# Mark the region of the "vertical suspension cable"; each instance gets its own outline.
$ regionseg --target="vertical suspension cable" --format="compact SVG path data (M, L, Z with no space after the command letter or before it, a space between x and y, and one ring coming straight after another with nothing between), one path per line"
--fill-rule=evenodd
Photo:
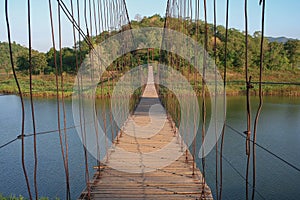
M82 109L81 105L82 105L81 91L82 77L77 77L78 84L79 108L79 112L80 128L82 139L83 137L83 131L82 114ZM81 39L81 35L79 29L78 32L78 56L76 55L77 59L76 70L78 71L79 62L80 64L82 61L82 57L80 53L81 51L81 42L80 44ZM80 7L79 0L77 0L77 16L78 26L80 29ZM75 43L76 45L76 39L74 36ZM69 0L71 1L73 0ZM77 57L79 56L79 58ZM75 32L75 29L74 30ZM84 149L84 146L83 147Z
M93 119L95 128L96 140L97 156L98 175L99 178L100 176L100 154L99 137L98 120L98 113L96 105L96 102L94 105L94 110ZM96 11L95 0L93 0L94 14L95 25L96 35L97 38L98 34L98 30L97 30L99 27L99 34L101 33L100 31L100 27L101 26L97 27L97 16ZM98 18L98 21L100 21L100 18Z
M105 161L107 164L108 160L108 143L107 130L107 126L106 122L107 124L106 115L105 104L103 104L102 111L102 116L104 124L103 125L105 137L105 143L106 159ZM120 136L121 138L121 135Z
M110 0L107 4L107 15L109 20L108 21L108 29L110 33L112 30L111 31L112 27L112 15L111 10L112 12L111 5L112 4Z
M86 3L87 5L87 0L84 0L84 17L85 23L87 34L86 34L89 39L90 32L89 34L89 31L87 19L87 7Z
M215 159L215 163L216 161L215 168L215 179L216 195L216 199L219 199L218 194L219 196L218 177L218 149L217 130L216 118L217 112L217 74L217 35L216 37L217 32L216 9L216 0L214 0L213 3L213 8L214 22L213 26L214 36L214 44L213 48L214 56L214 82L215 86L214 95L214 105L215 109L214 125L214 130L216 139L215 150L216 148L215 154L216 152Z
M92 25L93 27L92 22L92 11L91 0L89 0L89 19L90 25L89 23L90 27L90 37L92 37L93 33L93 29Z
M74 42L75 56L76 68L76 72L78 72L79 68L79 62L81 62L81 60L79 61L77 49L75 29L75 21L74 16L73 5L72 0L70 0L71 6L72 15L73 21L73 36ZM78 76L77 78L78 86L77 84L79 95L78 94L79 102L79 120L81 133L84 133L83 132L82 121L82 106L81 91L81 87L82 81ZM79 29L80 27L80 23L79 0L77 0L77 6L78 24ZM78 30L78 48L80 54L80 32ZM100 172L100 167L99 169L99 174ZM82 135L82 139L83 138L83 134Z
M63 70L62 51L62 44L61 25L61 19L60 8L60 4L58 4L58 19L59 39L59 64L60 68L56 71L58 72L60 71L61 94L61 99L63 115L63 123L64 143L65 143L63 146L63 141L61 131L59 135L60 137L60 142L61 148L64 164L66 179L66 186L67 188L66 199L70 199L70 188L69 179L68 160L68 146L66 128L66 115L64 97L64 87ZM58 80L57 82L57 91L58 89ZM60 123L60 116L59 117L59 125ZM56 73L56 78L58 75L58 73ZM58 99L58 104L60 103ZM60 114L58 111L58 115L60 115ZM59 95L58 93L58 97L59 99ZM65 147L65 151L64 149Z
M82 105L81 104L82 109L83 121L83 141L85 165L85 173L86 185L88 193L88 199L90 199L91 191L90 184L88 159L88 154L86 144L86 124L85 111L83 103L83 101L81 101ZM91 15L90 18L90 31L88 27L87 12L87 0L85 0L84 7L84 11L85 23L87 31L87 36L89 41L91 41L92 30L91 23ZM91 43L88 44L89 48L89 51L91 51ZM83 84L81 79L81 81L81 87ZM90 0L89 1L89 6L90 4Z
M99 30L99 34L104 31L103 24L102 9L102 5L101 0L97 0L98 8L98 20L99 26L98 24Z
M60 138L60 144L62 148L61 132L60 123L60 114L59 97L58 79L58 69L57 62L56 51L55 42L54 31L53 18L52 9L51 0L49 0L49 10L50 16L51 32L52 36L53 50L53 56L54 60L55 70L56 92L57 110L57 122L58 130ZM64 165L65 164L64 159L64 153L62 153L63 161ZM63 150L61 147L61 151L63 152ZM66 196L68 196L67 194Z
M95 0L93 0L93 7L94 19L95 31L97 37L98 35L98 31L97 22L97 18L96 9Z
M116 10L115 1L113 0L112 3L112 12L111 12L113 19L112 17L113 21L112 22L114 23L112 24L115 30L116 28L116 19L117 11Z
M81 76L79 81L78 79L79 95L79 109L80 121L80 125L81 135L83 143L84 158L85 166L85 178L86 186L88 194L88 199L90 199L90 192L89 177L88 162L87 153L85 135L86 137L85 126L86 125L85 118L85 112L83 104L83 102L81 94L81 86L83 85L82 78ZM78 26L80 29L80 7L79 0L77 0L77 10ZM79 43L78 48L80 53L82 49L80 42L81 40L81 35L79 30L78 33L78 39ZM87 34L88 32L87 22L86 13L86 0L85 2L84 9L85 23L87 30ZM79 54L80 55L79 62L80 64L82 61L83 57ZM86 40L89 41L89 40L90 39Z
M25 133L24 134L25 126L25 112L24 105L23 94L17 77L14 65L13 55L11 41L11 37L9 20L8 11L8 0L5 0L5 14L6 20L7 32L9 48L10 60L12 68L13 74L18 90L18 92L20 99L22 111L21 133L21 151L22 157L21 155L22 168L26 184L28 193L30 200L32 200L32 196L30 186L27 172L26 168L25 159L25 143L24 139Z
M73 0L70 0L71 9L72 19L72 25L73 39L75 54L75 62L76 72L78 72L79 67L78 60L78 56L76 38L75 23L74 24L75 20L74 15Z
M105 28L107 32L108 30L108 18L107 11L108 13L107 9L108 5L107 7L107 0L103 0L103 5L104 15L104 19L107 19L105 20L104 20L105 24Z
M125 0L123 0L123 3L126 15L126 18L129 25L130 29L132 29L131 21L130 20L128 11Z
M74 24L75 20L74 15L73 0L70 0L71 7L71 11L73 22L72 20L73 30L73 39L75 54L75 58L76 72L78 72L79 68L78 53L76 39L75 22ZM82 123L81 114L80 112L80 125L82 128ZM77 81L78 83L77 87L80 88L79 81L79 77L77 77ZM80 91L79 89L79 102L81 97ZM77 4L77 7L79 11L79 5ZM81 108L78 109L81 110ZM78 0L77 1L78 4ZM79 24L79 21L78 22ZM80 40L79 41L80 43ZM80 106L80 103L79 104Z
M223 158L222 160L223 154L224 142L226 126L226 85L227 77L226 79L227 73L227 61L228 35L229 9L229 0L226 0L226 17L225 21L226 25L225 29L225 41L224 60L224 66L223 85L223 103L224 111L223 109L224 123L222 129L221 138L220 157L220 179L219 198L220 200L222 199L223 183Z
M177 15L178 25L180 27L175 27L175 31L177 29L177 31L181 32L184 34L188 34L188 32L186 32L187 28L187 25L186 20L187 22L186 15L190 12L186 12L186 10L189 10L189 6L190 4L185 0L184 1L183 9L182 7L182 1L176 2L178 1L174 1L175 6L177 4L177 9L178 17ZM187 144L189 143L189 139L190 127L187 120L187 123L185 123L184 131L182 132L186 133L183 135L185 136L184 140ZM180 62L181 58L177 57L179 56L175 54L174 57L174 62L176 63L176 67L179 72L180 70ZM188 148L186 148L185 153L185 160L187 163L189 158L188 154L189 152ZM188 105L188 111L186 114L186 119L189 119L190 115L190 105ZM175 105L175 101L176 97L174 95L173 99ZM190 63L188 63L188 68L190 68ZM189 74L188 77L188 81L190 81L189 78ZM183 10L183 18L182 15L182 11ZM181 72L182 74L183 72L183 68ZM177 110L172 109L174 110L173 113ZM181 25L181 27L179 23L183 24Z
M108 25L109 23L109 29L111 33L113 30L113 25L112 27L113 23L113 19L112 6L112 1L109 1L108 6L108 12L107 12L109 16L109 21Z
M265 0L260 0L259 4L261 5L262 3L262 12L261 31L261 35L260 54L260 61L259 80L259 104L255 118L254 124L253 137L253 144L252 151L253 157L253 171L252 176L253 174L252 183L252 200L254 200L255 195L256 177L256 142L257 128L258 122L262 107L263 103L262 81L263 63L264 54L263 56L264 35L264 31L265 11Z
M164 22L163 35L161 43L160 54L160 58L159 63L160 63L164 60L160 59L163 57L163 53L164 55L167 53L163 52L162 51L165 40L166 33L166 29L168 25L169 10L170 4L170 0L167 1L167 6L166 11L165 18ZM158 68L158 79L160 79L159 66ZM166 63L166 60L165 61ZM159 83L159 80L158 81Z
M204 10L205 26L204 53L203 60L203 64L202 83L202 145L203 145L206 132L206 125L205 127L206 121L206 104L205 95L206 97L205 91L206 79L205 81L206 75L207 56L208 40L208 32L207 15L207 11L206 0L203 0L204 6ZM205 197L204 188L205 190L205 181L206 183L205 176L205 165L204 148L202 151L202 170L203 176L202 180L203 184L202 190L201 199L204 199Z
M196 26L195 33L196 37L195 39L197 43L198 41L199 27L199 18L200 4L199 0L196 0L195 3L195 20ZM194 113L194 133L193 150L193 176L195 173L196 158L195 160L196 153L197 137L196 138L197 133L196 126L196 117ZM197 70L194 70L194 89L197 90L197 72L198 74ZM198 63L196 58L194 61L194 68L197 69L198 67ZM198 50L196 45L194 48L195 52L195 56L199 55L198 54ZM197 95L197 92L196 93Z
M28 0L27 3L28 14L27 18L28 22L28 40L29 50L28 54L29 58L29 85L31 112L32 122L33 132L34 156L34 184L35 196L36 200L38 200L38 196L37 177L37 168L38 164L37 155L37 142L36 133L35 116L34 105L33 101L32 84L32 75L33 71L32 67L32 49L31 30L31 11L30 0Z
M246 176L246 181L245 185L246 189L246 200L248 200L248 196L249 190L248 186L250 161L250 146L251 126L251 117L250 98L251 79L251 75L248 79L248 15L247 0L245 0L244 10L245 18L245 78L247 90L246 89L246 94L247 114L247 131L245 132L247 136L246 141L246 153L247 157Z
M191 133L190 132L190 126L187 122L187 134ZM190 112L188 112L187 115L188 122L189 122L190 116ZM189 151L187 147L186 152L186 157L188 157L188 153ZM190 143L189 140L189 134L187 137L187 141L185 142ZM184 21L181 22L185 24L187 23L185 22L183 22L187 19L181 19L184 20ZM175 55L178 57L176 58L180 60L179 61L182 59L177 56L179 55ZM190 110L190 104L188 104L188 110ZM187 30L187 34L186 32L187 36L189 34ZM184 73L182 69L182 74ZM189 64L187 65L190 65L190 61ZM192 18L192 16L189 17ZM188 8L189 10L189 5ZM189 53L190 55L190 52ZM194 166L194 163L193 164ZM192 172L193 174L193 171Z
M114 141L114 122L113 118L112 114L113 116L112 111L113 113L112 109L113 109L111 105L110 108L110 114L109 118L110 120L111 134L111 140L113 145ZM112 87L114 87L113 85Z
M184 34L188 34L187 27L187 14L186 9L187 11L186 4L187 4L186 0L184 0L183 5L184 9L183 7L183 15L179 15L181 16L182 23L181 21L182 25L182 33ZM190 83L190 72L191 66L189 62L188 65L188 75L187 79ZM180 59L179 57L180 61L182 61L181 57ZM179 5L182 7L182 4ZM188 2L188 6L189 7L189 4ZM183 36L182 39L183 41ZM191 0L187 0L189 1ZM188 8L188 10L190 9Z
M98 113L96 105L96 104L95 102L94 107L95 114L93 114L93 118L95 127L96 139L97 143L96 141L97 155L97 159L98 173L98 177L100 177L100 171L101 173L100 167L101 163L100 162L100 153L99 138L98 119L97 121L98 117Z
M89 176L88 159L88 154L86 144L87 144L86 141L86 125L85 110L83 105L83 101L81 101L81 105L83 118L83 130L82 134L83 144L84 152L85 168L85 174L86 184L88 195L88 199L90 199L91 194L90 181ZM82 84L82 79L81 81L81 86Z
M103 11L101 0L99 0L99 16L101 16L101 30L103 33L105 29L105 27L103 19L104 18L102 14L102 9ZM103 76L100 77L101 85L101 98L104 97L103 86ZM100 14L101 11L101 15ZM100 24L99 25L100 27Z

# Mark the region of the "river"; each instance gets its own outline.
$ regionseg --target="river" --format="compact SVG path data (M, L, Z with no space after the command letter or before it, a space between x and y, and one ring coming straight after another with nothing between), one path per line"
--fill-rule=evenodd
M300 99L285 97L265 97L262 111L258 126L257 142L263 149L257 146L257 174L255 199L299 199L300 193L300 172L290 166L273 155L276 155L292 165L300 168ZM227 97L227 121L228 127L226 128L223 159L223 199L245 199L245 175L246 167L245 140L241 135L234 131L230 127L242 132L246 130L246 124L245 97ZM65 199L65 179L58 132L37 135L38 161L38 183L39 195L54 198ZM11 194L27 196L27 192L21 164L21 141L18 140L0 149L0 193L6 196ZM21 107L19 97L12 95L0 96L0 146L20 135L21 131ZM69 146L69 162L72 199L77 198L85 187L85 168L82 144L75 129L69 129L67 133ZM57 129L56 99L49 99L38 98L34 100L37 132L49 131ZM215 149L206 158L206 179L216 198L215 175ZM33 137L27 137L25 141L26 145L26 161L28 173L31 183L33 176ZM26 115L25 128L25 133L32 133L31 115L29 98L25 98L25 111ZM74 127L71 110L73 104L69 98L66 102L67 127ZM96 172L93 168L97 161L89 154L89 166L90 178ZM104 107L107 114L108 105L107 101L97 101L98 111L102 113ZM257 108L258 102L257 98L252 98L252 112L253 118ZM197 164L201 167L201 160L197 158ZM200 130L197 139L201 138ZM249 187L250 195L253 188ZM252 184L251 178L248 183Z

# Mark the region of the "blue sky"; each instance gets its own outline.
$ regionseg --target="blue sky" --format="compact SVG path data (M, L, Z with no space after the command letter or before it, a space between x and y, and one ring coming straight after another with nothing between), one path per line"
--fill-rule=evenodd
M282 36L300 39L300 11L300 0L266 0L266 18L265 35L277 37ZM33 48L43 51L47 51L51 46L50 24L48 6L48 0L32 0L32 28ZM27 1L23 0L9 0L9 10L12 39L13 40L27 47L28 38L27 37ZM126 0L129 14L132 20L136 14L140 14L143 16L150 16L154 14L164 15L166 7L167 0ZM230 17L229 26L240 30L244 30L244 15L243 10L244 4L244 0L230 0ZM249 26L249 30L250 34L261 29L261 8L258 4L258 0L248 0ZM72 46L72 27L64 16L62 20L63 22L63 46ZM7 41L4 7L4 0L0 0L0 41ZM225 22L225 0L217 0L217 23L223 25ZM213 0L207 0L208 12L208 21L212 23ZM52 0L54 13L56 12L56 0ZM203 20L203 9L201 12L201 17ZM64 0L64 2L69 2L68 0ZM201 5L203 8L203 4L201 0Z

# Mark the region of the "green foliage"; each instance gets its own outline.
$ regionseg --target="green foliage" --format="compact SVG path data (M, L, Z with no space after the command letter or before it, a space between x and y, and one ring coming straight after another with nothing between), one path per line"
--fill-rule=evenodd
M300 68L300 41L298 40L289 40L284 44L284 48L286 52L287 57L291 66L291 68Z
M52 47L46 54L46 58L49 67L45 68L45 74L56 73L56 66L59 74L60 74L63 72L65 72L71 74L75 74L76 70L76 53L78 58L81 56L75 50L71 48L66 47L59 51L56 50L56 55L54 55L54 50ZM54 56L56 56L56 64L55 61ZM62 66L62 71L61 69Z
M58 75L65 74L75 75L77 71L77 64L80 65L92 48L87 44L87 38L81 38L81 41L77 41L75 47L65 47L60 50L51 48L47 53L43 53L32 50L32 58L33 74L44 74L45 77L50 77L53 79L37 78L44 80L35 82L35 87L37 90L41 89L46 95L55 93L55 85L53 76L56 72L56 66ZM192 84L196 84L190 73L193 73L193 67L185 60L177 55L157 49L145 49L145 36L141 34L134 39L138 41L140 50L129 52L117 59L107 68L110 72L104 75L104 79L109 80L117 78L133 67L151 62L157 62L161 61L176 68L186 76L188 76ZM285 43L271 42L265 37L263 46L264 54L264 75L274 81L284 80L284 77L295 77L294 81L299 80L300 58L300 40L289 40ZM245 57L245 33L233 28L228 30L227 56L226 60L228 69L232 75L231 80L243 80L244 77L239 77L244 73ZM189 36L195 40L200 44L204 45L206 27L203 21L193 21L188 18L168 18L168 28L181 32ZM225 62L226 29L222 26L217 26L216 37L216 44L215 43L213 24L208 24L207 26L208 38L207 36L208 43L207 50L210 56L214 58L214 45L216 45L216 56L215 60L219 70L223 69ZM261 33L258 31L248 37L248 60L249 70L252 74L256 74L260 64L260 53ZM20 74L28 74L29 65L28 62L28 48L19 45L14 42L12 46L14 63ZM165 18L158 15L154 15L150 17L137 17L136 21L132 21L132 28L137 29L144 27L164 27ZM6 74L8 80L11 73L11 67L8 46L7 42L0 42L0 75ZM121 30L105 31L96 36L90 37L89 40L93 45L99 44L108 38L122 31L130 29L128 25L122 25ZM11 91L16 92L14 82L5 83L5 79L2 80L1 92ZM108 97L111 92L111 87L105 84L103 91ZM118 47L110 46L106 50L110 52L114 52L118 51ZM72 93L72 80L69 87L65 87L66 91L70 94ZM148 32L151 35L150 40L156 41L157 39L154 33ZM24 75L23 80L25 91L28 90ZM279 73L281 77L277 77ZM256 77L253 77L254 81Z
M9 46L7 42L0 42L0 73L4 73L5 72L7 76L11 73L12 69L11 64L9 50ZM14 42L12 44L12 48L14 65L16 65L17 57L28 51L28 49Z
M36 74L44 73L49 74L56 72L55 61L57 65L59 75L63 72L71 74L76 74L76 56L79 65L91 49L86 40L77 41L76 48L63 47L61 51L56 50L56 60L54 60L54 51L51 47L46 54L32 51L33 57L33 72ZM293 69L300 67L300 40L289 40L285 43L269 42L265 37L264 50L264 61L266 69L271 70L278 70L290 68ZM245 38L244 33L236 29L231 28L228 31L227 66L238 71L245 66ZM200 20L196 22L189 19L168 18L168 28L174 29L180 31L196 40L201 44L204 44L205 23ZM260 65L260 47L261 33L258 31L248 37L248 62L249 66L255 68ZM13 49L14 61L19 70L25 73L28 72L28 49L19 45L14 42L12 45ZM217 52L216 57L217 64L220 68L224 65L225 57L225 42L226 38L225 34L226 30L223 26L217 26L216 39ZM156 14L150 17L139 17L137 21L132 21L132 28L151 27L163 27L165 19ZM11 70L8 48L8 44L4 42L0 44L0 70L8 74ZM147 63L148 59L147 52L143 50L136 52L132 52L125 55L131 59L133 63L126 62L126 65L142 63ZM95 45L100 43L109 37L116 34L121 30L113 31L105 31L96 36L90 38L91 43ZM210 56L214 56L213 48L214 46L214 40L213 25L208 23L208 45L207 50ZM157 61L160 59L159 51L154 51L153 59ZM140 42L140 49L143 45L143 34L138 38L134 38ZM164 53L164 60L168 61L168 55ZM122 30L127 30L129 26L123 25ZM196 32L198 24L198 38L196 38ZM116 49L109 49L109 51L116 51ZM153 35L153 40L156 40L155 35ZM59 68L62 63L62 70ZM119 68L115 66L111 69ZM60 63L60 55L62 59Z
M268 51L266 51L264 60L266 68L270 70L276 70L285 69L288 67L289 61L285 54L284 47L285 46L281 43L276 42L272 42L268 44Z
M31 59L32 69L32 74L37 75L43 73L45 68L47 68L48 64L46 57L44 53L39 53L38 51L34 51L34 49L31 53L32 61ZM28 73L30 65L29 60L29 56L27 52L25 54L25 52L18 56L17 59L17 66L18 70L24 72L24 73Z
M10 195L9 197L4 197L1 193L0 196L0 200L27 200L27 198L25 198L22 196L21 195L18 197L14 195ZM49 198L45 197L42 197L38 199L42 200L49 200ZM59 198L55 198L55 200L59 200Z

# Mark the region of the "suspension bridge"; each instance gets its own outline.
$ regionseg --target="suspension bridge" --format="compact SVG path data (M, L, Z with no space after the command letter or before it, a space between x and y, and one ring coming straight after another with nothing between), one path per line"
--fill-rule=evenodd
M81 200L88 196L93 199L196 199L200 197L203 199L212 199L210 188L206 184L201 173L195 166L192 155L184 144L179 132L176 129L172 120L168 118L165 111L160 103L153 81L153 70L151 65L149 68L148 81L140 101L133 114L128 120L123 128L118 134L113 146L104 158L104 162L98 166L98 173L95 174L95 178L91 184L90 189L82 193ZM161 105L160 109L157 109L154 115L149 116L150 110L153 105ZM159 167L165 161L167 166ZM163 122L161 128L158 120ZM170 164L164 160L171 159ZM157 129L159 133L152 133L156 131ZM104 163L109 163L109 167ZM141 126L139 130L138 126ZM167 148L167 150L162 149Z
M252 83L248 67L248 27L247 0L245 0L245 78L247 113L247 130L243 133L226 123L226 109L210 111L223 116L225 120L216 122L214 129L216 136L218 131L217 123L221 124L220 141L215 136L215 185L208 185L206 181L207 170L205 157L197 154L196 148L204 144L207 133L207 95L216 106L217 98L221 98L223 107L226 107L227 44L228 36L229 0L226 1L226 14L225 53L222 84L217 79L217 67L211 64L214 60L210 60L208 54L189 43L182 37L178 47L166 31L162 31L160 36L153 39L159 42L161 49L146 46L146 42L137 46L128 54L129 45L128 41L136 41L133 34L123 34L134 29L130 21L125 0L87 0L83 3L79 1L49 0L48 5L55 72L57 111L57 130L40 133L36 131L36 124L33 95L32 70L31 1L28 0L28 58L29 68L31 117L33 133L26 136L24 127L25 119L24 97L14 65L10 21L8 9L9 1L5 0L5 12L11 64L21 103L22 114L21 133L17 138L0 146L1 149L21 139L22 168L27 188L29 199L39 199L37 179L38 161L37 138L39 134L58 133L65 177L66 199L71 199L72 187L70 182L68 138L67 132L71 129L79 130L83 144L86 186L77 199L222 199L223 183L223 161L230 165L237 174L243 178L245 185L245 199L265 198L256 189L256 148L258 147L296 171L300 171L298 167L260 145L256 141L257 127L263 103L262 78L263 66L264 21L265 1L260 0L262 16L260 59L260 68L258 81ZM103 96L111 96L113 88L127 71L126 66L142 65L141 60L147 60L147 71L140 70L141 75L133 78L147 77L139 87L137 94L123 94L117 98L117 105L123 105L125 98L131 99L125 104L131 106L132 113L127 115L120 111L121 124L115 123L111 109L109 119L103 118L102 124L106 140L108 136L108 127L116 126L117 131L110 136L111 141L102 146L97 117L101 115L93 106L91 111L85 108L83 102L85 98L95 97L95 94L88 93L93 86L85 84L98 81L92 93L98 89ZM213 43L213 51L216 59L217 51L216 1L214 1L214 21L212 38L208 37L207 9L206 0L168 0L163 25L164 30L173 30L188 35L188 27L193 25L194 39L203 41L204 50L208 50L208 43ZM79 107L78 122L72 127L67 127L65 105L64 75L59 73L63 71L63 57L61 53L57 54L56 50L62 51L61 17L63 13L72 26L76 65L75 69L79 74L82 63L92 67L92 61L97 60L97 70L91 67L74 81L78 89L75 93L79 99ZM181 112L177 100L178 96L159 84L164 78L158 67L154 68L157 63L165 63L180 72L184 65L189 70L185 76L187 81L201 98L199 113L192 112L194 108L186 102L188 110ZM225 128L230 129L243 137L245 141L247 160L245 174L241 174L223 154ZM117 46L107 46L106 51L115 52L121 57L110 62L99 53L97 45L115 34L122 34ZM33 137L34 160L33 171L33 178L30 177L25 160L25 137ZM89 175L88 154L88 137L92 134L95 142L93 148L97 162L94 167L96 171L92 178ZM254 83L259 87L259 103L252 128L250 93ZM190 61L174 52L180 48L188 50ZM198 132L195 126L199 116L201 140L196 140ZM87 125L86 113L91 113L91 123ZM204 22L200 21L200 10L204 12ZM191 98L191 94L185 91L183 93L186 99ZM153 51L158 52L158 58L153 58ZM200 157L201 165L197 165L195 160ZM201 71L191 70L200 66ZM204 31L199 29L200 25L204 25ZM58 11L53 11L54 3ZM196 59L201 52L201 60ZM97 76L105 71L105 76ZM100 33L107 33L103 38ZM215 85L222 85L222 90ZM180 121L182 116L187 121Z

